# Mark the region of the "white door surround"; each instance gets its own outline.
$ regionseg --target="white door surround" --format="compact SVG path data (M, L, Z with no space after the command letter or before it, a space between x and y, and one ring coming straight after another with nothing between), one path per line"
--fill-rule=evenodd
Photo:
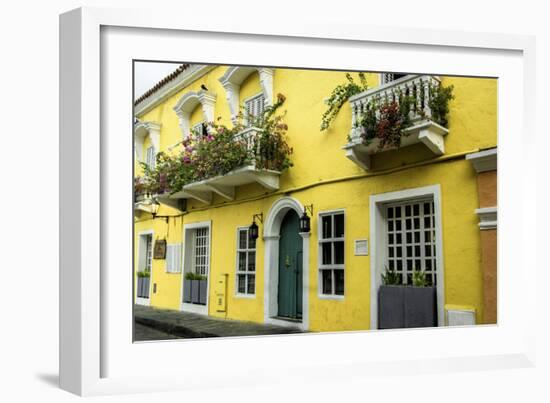
M303 213L305 207L297 200L291 197L282 197L275 202L271 207L267 215L264 226L263 238L264 242L264 322L266 323L285 326L296 327L303 331L308 330L309 326L309 247L310 233L299 233L303 241L303 278L302 283L303 287L302 298L303 310L301 322L292 322L275 318L278 313L278 276L279 254L279 243L281 223L284 217L289 210L294 210L300 218Z
M182 275L180 293L180 310L182 311L196 313L204 315L208 315L208 309L210 296L210 292L212 279L210 274L212 250L212 221L203 221L200 222L185 224L183 228L183 233L182 237L183 241L182 258L182 263L183 267L181 271ZM183 302L185 274L191 270L192 266L191 262L193 254L193 245L192 238L194 230L198 228L208 228L208 270L206 274L207 278L207 292L206 305L200 305Z
M436 236L436 247L438 252L436 256L437 270L437 292L438 326L444 326L445 322L444 301L444 267L442 231L441 193L440 184L435 185L392 192L374 195L370 195L370 235L371 251L370 264L371 282L370 297L371 315L370 326L371 330L377 329L378 323L378 311L377 296L378 288L381 283L381 275L384 267L386 255L386 231L385 226L384 207L389 203L402 202L429 197L433 199Z
M153 243L154 241L154 230L146 230L138 233L137 242L137 266L135 263L133 267L137 268L137 271L143 271L146 265L146 236L151 236ZM149 306L151 301L153 285L153 268L151 263L149 283L149 298L142 298L137 296L137 273L134 273L134 277L136 285L134 288L135 304ZM154 243L150 246L153 247Z

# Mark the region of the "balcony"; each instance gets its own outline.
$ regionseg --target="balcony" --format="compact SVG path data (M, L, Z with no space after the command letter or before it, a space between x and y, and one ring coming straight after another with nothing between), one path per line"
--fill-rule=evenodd
M414 101L409 112L411 125L403 130L400 142L400 148L418 144L425 146L433 156L443 155L445 151L445 137L448 133L448 129L434 121L429 105L430 87L437 87L440 81L436 76L422 75L408 75L399 79L353 96L349 100L352 110L351 131L349 135L350 141L342 147L345 151L346 157L367 171L372 168L371 157L376 154L391 150L398 147L388 147L380 148L380 140L375 138L367 145L364 141L363 136L364 130L359 123L367 108L374 103L380 105L389 102L399 102L399 94L412 97Z
M146 195L147 194L135 194L134 203L134 214L137 218L140 212L151 213L152 213L152 199L151 197Z
M268 190L275 190L279 189L279 181L280 171L266 168L270 166L270 162L273 157L260 149L260 143L257 139L259 128L251 127L240 132L234 137L235 141L244 140L247 148L251 156L250 163L236 168L222 175L212 177L185 185L180 190L170 194L167 193L157 196L157 200L162 203L173 207L178 200L185 199L193 199L206 204L212 204L213 194L216 194L227 200L234 200L235 196L235 187L255 183L259 184Z

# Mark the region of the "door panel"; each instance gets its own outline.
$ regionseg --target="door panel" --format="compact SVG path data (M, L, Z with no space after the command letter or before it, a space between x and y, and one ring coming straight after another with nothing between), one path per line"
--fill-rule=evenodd
M299 216L292 210L286 214L281 225L279 245L279 260L278 305L278 316L296 319L300 319L302 315L302 239L299 233Z

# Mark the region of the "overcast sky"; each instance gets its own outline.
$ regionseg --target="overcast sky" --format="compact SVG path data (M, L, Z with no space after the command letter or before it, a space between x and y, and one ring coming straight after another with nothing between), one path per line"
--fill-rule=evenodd
M176 70L181 63L151 62L136 62L135 65L134 88L134 93L136 99L152 87L163 78Z

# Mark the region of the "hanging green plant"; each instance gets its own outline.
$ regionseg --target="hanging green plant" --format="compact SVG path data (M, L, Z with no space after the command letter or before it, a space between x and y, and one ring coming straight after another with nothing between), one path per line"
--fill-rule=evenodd
M328 105L328 109L324 113L322 117L321 127L321 131L327 130L334 119L335 119L343 105L347 102L350 97L368 89L365 73L361 72L358 75L360 80L360 84L356 83L350 73L346 73L347 83L338 85L332 92L326 103Z
M448 122L449 104L450 100L454 99L453 91L455 86L451 85L446 87L441 85L437 85L439 86L431 85L429 88L429 93L430 95L428 104L431 111L431 119L437 123L444 127L448 127Z

